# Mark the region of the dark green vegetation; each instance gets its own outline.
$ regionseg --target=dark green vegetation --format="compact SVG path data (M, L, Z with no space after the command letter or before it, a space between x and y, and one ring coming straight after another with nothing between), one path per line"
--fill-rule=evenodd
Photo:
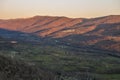
M46 71L46 72L42 70L37 68L38 67L32 66L31 65L20 60L18 62L18 58L17 60L9 57L6 57L2 55L0 55L0 80L53 80L54 78L53 74L51 74L51 73Z
M119 56L114 56L107 54L104 52L96 51L82 50L79 48L74 48L70 46L64 45L49 45L31 44L23 42L12 42L8 40L4 40L3 38L0 38L0 54L3 56L0 56L0 77L4 79L1 80L120 80L120 60ZM7 57L2 57L5 56Z

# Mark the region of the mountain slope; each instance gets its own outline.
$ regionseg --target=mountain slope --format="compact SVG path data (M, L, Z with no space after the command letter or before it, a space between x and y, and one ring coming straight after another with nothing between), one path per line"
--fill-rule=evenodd
M44 36L49 34L55 31L59 30L63 28L72 26L78 23L82 22L82 19L75 19L64 17L57 17L41 16L34 16L36 17L25 19L17 19L9 20L1 21L0 24L0 28L2 28L12 30L20 31L30 33L36 33L41 36ZM51 31L48 33L46 32Z
M41 38L46 38L46 41L49 42L48 38L57 40L56 39L60 42L65 42L69 44L69 45L84 46L88 46L106 50L111 51L115 51L120 52L120 15L109 15L111 16L107 16L101 17L88 19L84 18L75 18L59 17L41 16L36 16L31 18L21 19L23 18L19 19L1 20L0 23L0 28L9 30L32 34L33 35L38 36ZM2 33L1 35L3 35ZM29 38L28 40L30 40ZM109 44L110 43L112 44Z
M6 20L0 21L0 28L4 28L5 29L18 31L30 33L34 33L40 36L46 36L57 35L53 37L60 37L56 34L61 34L61 36L63 37L68 33L77 34L81 34L86 33L90 31L92 31L97 28L100 28L99 25L106 26L106 27L110 25L115 26L119 25L120 21L120 16L109 16L97 18L90 19L76 18L77 19L73 18L61 17L57 17L41 16L35 16L35 17L24 19L18 19ZM64 35L63 36L62 34L66 34ZM117 23L119 24L116 24ZM118 28L119 30L119 27Z

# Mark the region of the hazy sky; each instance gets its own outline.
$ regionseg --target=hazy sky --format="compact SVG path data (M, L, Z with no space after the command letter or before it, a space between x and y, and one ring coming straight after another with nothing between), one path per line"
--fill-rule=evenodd
M3 18L5 19L12 18L29 17L37 15L41 15L46 16L46 15L51 16L59 16L76 17L95 17L109 15L120 15L120 0L0 0L0 18L3 19Z

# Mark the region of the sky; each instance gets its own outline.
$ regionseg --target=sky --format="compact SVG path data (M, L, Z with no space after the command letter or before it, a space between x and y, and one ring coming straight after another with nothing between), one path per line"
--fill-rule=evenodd
M38 15L43 16L63 16L75 18L90 18L102 16L111 15L120 15L120 0L0 0L0 19L4 19L19 18L23 18L30 17Z

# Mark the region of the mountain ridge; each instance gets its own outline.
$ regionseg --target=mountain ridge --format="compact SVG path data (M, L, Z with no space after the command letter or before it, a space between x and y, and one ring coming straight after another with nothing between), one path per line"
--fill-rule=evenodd
M86 46L92 46L108 50L112 51L116 51L120 52L120 32L120 15L108 15L110 16L106 16L94 18L73 18L63 17L45 16L35 16L30 18L18 19L0 20L0 28L15 31L22 32L27 34L31 34L37 36L41 38L47 38L45 39L51 38L56 39L60 39L60 41L68 43L72 45L81 46L85 45ZM109 40L112 43L110 44L109 45ZM105 46L103 44L104 42Z

